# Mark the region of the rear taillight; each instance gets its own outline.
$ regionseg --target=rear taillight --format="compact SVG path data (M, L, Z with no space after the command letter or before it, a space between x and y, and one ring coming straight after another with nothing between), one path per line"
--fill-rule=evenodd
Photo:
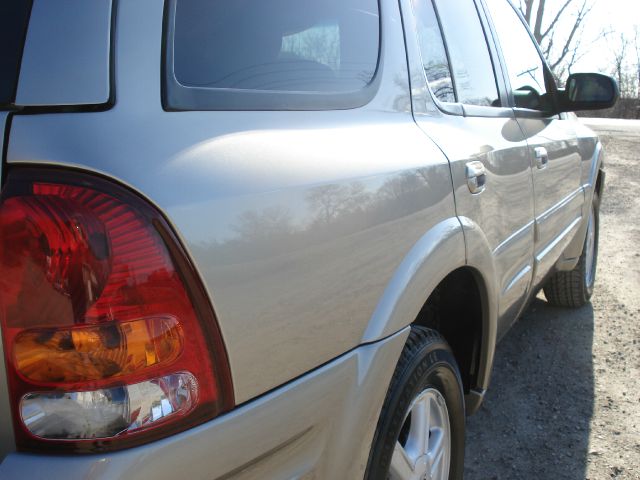
M8 174L2 193L0 207L0 316L18 448L30 450L47 449L90 452L128 447L169 435L215 417L234 406L228 362L218 326L202 285L180 245L163 218L149 204L122 187L100 178L57 170L17 168Z

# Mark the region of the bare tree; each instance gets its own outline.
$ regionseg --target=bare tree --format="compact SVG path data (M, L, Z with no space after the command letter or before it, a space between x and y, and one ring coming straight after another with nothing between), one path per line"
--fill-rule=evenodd
M358 182L354 182L348 185L344 185L332 184L315 187L308 193L306 199L310 207L316 213L316 222L323 224L329 224L333 222L341 216L363 210L368 206L371 200L371 195L363 184Z
M610 52L611 75L617 80L619 86L621 98L613 109L607 113L607 116L622 118L640 118L640 32L636 29L635 33L619 33L618 35L609 37L607 41Z
M619 44L617 41L613 48L611 48L613 55L613 73L615 76L621 91L621 95L625 97L629 96L629 91L630 87L629 82L629 77L627 74L627 54L630 44L629 40L625 35L621 33L619 39ZM635 78L633 84L635 88Z
M640 96L640 27L636 25L634 29L634 41L636 57L637 89L638 96Z
M289 210L280 206L270 206L261 211L245 211L238 217L236 223L231 225L231 229L236 232L237 238L245 242L253 242L257 240L264 240L276 237L288 235L294 231L293 220L292 216Z
M519 0L520 10L528 23L547 60L552 71L559 78L563 77L582 56L582 35L586 18L593 8L593 0Z

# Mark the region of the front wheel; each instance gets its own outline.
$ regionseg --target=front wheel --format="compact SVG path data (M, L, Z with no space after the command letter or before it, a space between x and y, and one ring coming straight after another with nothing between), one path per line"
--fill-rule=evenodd
M592 202L582 254L576 267L572 270L555 272L548 280L544 286L544 293L549 303L556 306L577 308L586 304L590 299L593 293L597 265L599 228L599 198L596 192Z
M456 361L447 343L437 332L421 327L413 327L395 371L379 420L368 465L366 478L370 480L453 480L462 478L464 463L464 441L465 419L463 390Z

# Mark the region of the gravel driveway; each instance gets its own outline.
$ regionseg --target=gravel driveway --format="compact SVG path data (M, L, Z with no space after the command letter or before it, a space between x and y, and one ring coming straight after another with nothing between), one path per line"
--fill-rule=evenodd
M498 346L492 383L483 407L476 415L468 419L467 450L465 479L640 479L640 174L640 122L586 120L601 136L606 149L606 184L601 206L600 245L596 288L591 304L577 310L549 307L541 293L529 309Z

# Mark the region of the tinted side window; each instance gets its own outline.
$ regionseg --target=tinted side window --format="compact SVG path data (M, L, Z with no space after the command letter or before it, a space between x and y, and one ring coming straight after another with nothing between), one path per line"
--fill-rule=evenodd
M535 109L544 109L544 102L542 96L548 92L545 86L544 64L525 26L511 5L505 0L486 0L488 5L501 46L515 99L516 107Z
M377 0L176 0L174 35L174 76L182 86L216 89L293 92L347 92L358 91L370 83L376 71L379 45L379 16Z
M424 71L430 88L437 99L443 102L456 102L450 67L441 32L431 0L413 0L412 2L417 24L416 24L418 39L420 47Z
M437 0L436 5L446 41L454 77L458 102L465 104L487 106L500 106L499 97L492 63L483 29L473 0Z
M15 99L15 94L23 47L27 25L31 8L31 1L6 1L0 3L0 105L13 103Z

